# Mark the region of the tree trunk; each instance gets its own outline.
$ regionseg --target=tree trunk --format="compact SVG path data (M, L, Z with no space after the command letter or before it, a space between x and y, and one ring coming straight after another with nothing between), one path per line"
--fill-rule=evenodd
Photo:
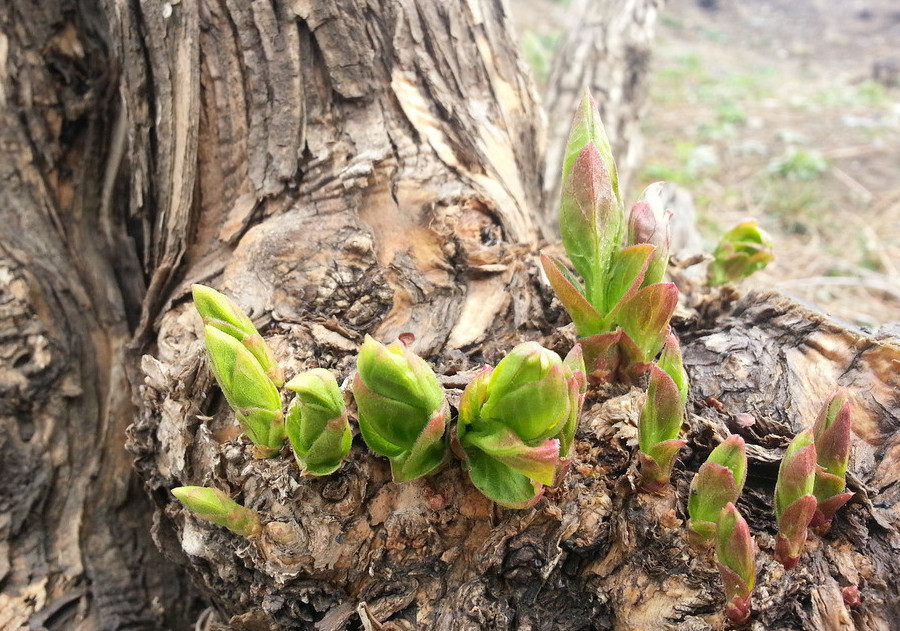
M576 0L570 7L570 28L555 57L546 93L545 106L549 123L549 140L544 172L545 206L542 214L543 226L547 234L559 234L556 226L565 144L572 115L585 89L589 89L597 102L617 162L620 191L627 196L631 179L640 159L642 149L640 124L648 102L649 90L649 67L658 13L662 10L666 0Z
M2 484L0 491L0 626L58 629L187 628L199 609L180 572L187 573L218 611L207 625L239 629L722 629L721 594L711 561L686 552L681 524L690 475L737 412L753 413L750 484L741 504L763 549L753 625L761 629L891 629L900 623L898 587L890 569L900 543L896 513L898 444L897 345L845 330L774 296L747 297L731 310L712 297L694 299L680 325L695 391L687 451L670 494L658 497L635 492L634 421L642 393L613 388L591 392L578 436L577 461L563 487L529 511L501 510L475 492L456 462L426 480L393 485L385 460L368 453L357 436L345 467L324 480L301 477L288 452L274 460L254 460L209 374L187 288L192 281L216 285L248 309L289 373L319 365L346 377L365 332L388 342L404 331L415 333L415 350L432 360L453 395L482 363L494 363L519 339L538 339L564 353L574 341L535 264L536 210L542 203L541 119L499 1L349 0L342 2L97 2L21 3L0 14L0 137L7 158L0 162L0 256ZM864 411L853 469L856 495L825 539L812 541L800 570L784 575L770 561L772 472L781 449L836 382L857 388ZM172 486L215 485L262 514L268 524L259 540L245 540L188 514L169 494ZM135 490L122 442L130 422L129 447L153 505ZM837 588L859 584L864 604L849 614ZM170 562L163 562L148 540L151 517L153 538ZM702 404L718 396L722 411Z

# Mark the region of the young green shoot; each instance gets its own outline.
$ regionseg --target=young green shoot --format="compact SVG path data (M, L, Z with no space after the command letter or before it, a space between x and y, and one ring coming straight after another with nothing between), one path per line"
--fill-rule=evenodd
M506 507L523 508L533 505L543 494L544 488L558 482L569 463L577 419L581 409L586 382L578 345L564 362L554 353L532 341L517 345L495 368L486 367L467 386L461 398L455 448L463 459L473 484L489 498Z
M353 378L352 389L358 412L359 426L364 440L371 450L390 459L394 482L401 482L411 480L428 474L444 462L448 453L445 430L450 410L443 391L432 369L423 359L412 353L401 340L386 346L367 335L359 353L356 372Z
M747 465L745 442L740 436L732 435L715 448L692 480L688 504L689 518L688 526L690 543L701 548L711 546L716 542L716 526L721 511L727 505L736 503L746 479Z
M816 511L817 501L813 494L816 469L816 449L812 430L805 430L796 436L787 449L780 465L776 486L774 500L778 531L776 542L775 558L787 569L795 567L799 561L807 535L807 529Z
M223 492L217 489L197 486L187 486L172 489L172 494L185 506L198 517L225 527L243 537L254 537L260 534L262 528L259 517L254 511L240 505Z
M286 420L286 431L298 464L303 472L316 476L327 475L337 470L350 449L352 441L352 433L349 425L343 397L335 378L330 371L316 368L299 374L285 384L287 388L295 392L296 396L288 409Z

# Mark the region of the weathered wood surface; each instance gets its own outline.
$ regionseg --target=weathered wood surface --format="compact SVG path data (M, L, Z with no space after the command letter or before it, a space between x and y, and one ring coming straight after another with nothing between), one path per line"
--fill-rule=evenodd
M867 410L853 468L859 493L822 545L814 543L800 571L782 578L768 560L760 579L755 626L776 629L896 628L898 595L890 565L897 555L897 460L896 347L843 329L768 297L732 314L686 321L681 325L697 393L687 449L671 495L657 498L634 493L634 417L640 392L594 392L579 434L579 464L562 489L530 512L500 511L476 494L455 463L432 479L399 487L387 482L387 464L356 444L347 467L328 480L301 480L291 460L252 461L203 363L197 318L186 301L189 282L208 282L230 293L252 313L290 372L318 364L348 375L356 347L366 331L388 340L407 330L455 388L464 384L468 369L496 360L523 336L565 351L572 341L534 263L535 211L542 203L542 134L532 89L508 33L505 4L493 1L218 2L12 2L0 15L0 213L0 474L0 626L57 629L187 628L199 606L183 575L189 572L232 629L359 628L359 602L374 623L441 628L722 629L717 578L707 561L685 553L681 524L688 479L735 412L753 413L753 477L744 504L766 551L773 525L767 509L778 451L836 381L856 387ZM168 493L172 485L214 482L276 522L259 543L246 542L191 518ZM850 615L835 599L835 587L858 582L864 605ZM130 476L124 429L134 420L129 442L152 506ZM698 401L716 395L726 406L720 414ZM165 563L148 540L151 518L155 540L173 563ZM768 374L749 369L765 360Z

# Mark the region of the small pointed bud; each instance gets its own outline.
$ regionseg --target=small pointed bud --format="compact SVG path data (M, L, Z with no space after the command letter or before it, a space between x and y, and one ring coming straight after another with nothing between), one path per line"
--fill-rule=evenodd
M555 353L533 342L526 342L515 347L493 370L485 369L467 386L460 400L457 442L473 483L488 497L504 506L523 507L533 504L547 486L556 483L568 462L586 384L580 347L574 348L564 361Z
M293 390L297 395L289 408L286 420L287 433L300 469L313 475L327 475L337 470L350 449L352 441L352 435L345 410L343 397L333 374L325 369L313 369L299 374L286 384L287 388Z
M684 441L676 439L684 419L684 408L678 388L670 376L654 364L650 369L650 377L646 400L641 412L638 424L639 446L642 456L642 467L643 485L645 489L655 491L661 490L668 483L677 453Z
M449 409L442 389L429 365L400 342L385 346L367 335L358 357L352 388L358 411L359 425L363 438L370 449L390 459L395 482L406 481L429 473L444 462L447 450L444 431Z
M756 571L755 558L755 545L747 523L730 501L720 512L717 522L717 541L716 550L719 569L722 576L726 595L726 615L734 622L738 624L745 622L749 618L751 595L755 582Z
M857 585L849 585L841 590L843 602L849 608L857 608L861 603L861 599Z
M655 250L650 264L644 279L644 285L662 282L668 263L669 249L671 241L671 221L672 213L664 208L662 198L662 192L665 185L660 181L647 187L639 200L635 203L630 212L628 226L628 243L632 245L639 244L649 244L654 246Z
M603 304L604 284L614 255L619 249L623 240L624 224L624 213L614 191L608 170L597 148L591 143L583 148L574 161L570 171L563 179L560 206L560 231L563 245L570 260L584 280L586 297L591 304L599 308Z
M787 449L780 465L775 492L775 509L779 532L776 539L776 559L789 570L797 564L807 537L807 529L815 513L817 502L813 494L816 468L816 452L812 430L805 430L796 436Z
M764 268L774 259L773 244L769 235L759 228L756 221L745 221L723 235L713 255L714 259L710 266L710 285L716 286L738 281Z
M683 404L686 405L689 392L689 380L683 364L683 359L678 339L669 326L665 342L657 364L662 369L672 378L678 388L681 398Z
M279 452L284 439L284 430L280 396L277 389L254 356L235 338L208 324L205 330L205 342L208 353L210 367L228 402L251 441L260 448L260 456L269 457Z
M747 463L744 440L740 436L732 435L713 450L707 460L701 467L691 483L688 507L690 517L688 525L690 542L699 547L705 547L715 543L716 525L720 512L727 504L736 502L739 496L746 478Z
M257 536L261 531L262 527L258 516L255 512L240 505L218 489L194 486L172 488L172 493L178 500L199 517L225 527L238 534L245 537Z
M821 531L828 528L837 510L853 497L853 493L846 492L846 483L845 479L852 446L852 405L845 389L839 389L827 402L818 416L813 428L816 448L818 466L813 493L819 502L811 526Z
M276 386L283 385L283 374L271 350L260 335L250 319L236 304L223 294L203 285L195 284L191 286L194 304L206 325L216 328L241 342L253 355Z

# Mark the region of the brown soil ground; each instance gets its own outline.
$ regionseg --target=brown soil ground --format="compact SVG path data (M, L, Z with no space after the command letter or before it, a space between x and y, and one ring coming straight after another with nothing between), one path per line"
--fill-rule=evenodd
M733 1L669 0L659 20L652 83L652 100L644 125L644 166L636 179L638 188L658 179L674 181L694 194L700 229L710 251L722 233L746 218L756 218L775 242L776 261L744 283L750 286L773 287L858 326L873 327L900 319L900 87L890 81L900 81L900 4L893 0L761 0ZM552 51L553 37L561 37L565 17L547 18L553 10L565 15L566 3L539 1L541 21L531 28L523 15L523 43L534 60L541 45Z

